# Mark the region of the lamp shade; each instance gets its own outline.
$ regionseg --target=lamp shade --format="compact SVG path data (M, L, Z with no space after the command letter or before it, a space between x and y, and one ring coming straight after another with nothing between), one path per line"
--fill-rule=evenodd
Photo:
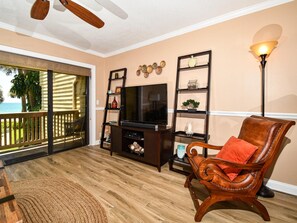
M273 49L277 46L278 42L276 41L269 41L265 42L262 42L255 44L250 47L251 51L258 56L265 55L269 56Z

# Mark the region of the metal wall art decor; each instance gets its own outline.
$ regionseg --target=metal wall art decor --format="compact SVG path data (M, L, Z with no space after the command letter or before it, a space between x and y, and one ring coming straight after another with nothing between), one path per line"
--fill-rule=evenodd
M141 72L143 73L145 78L149 77L149 73L150 75L155 69L155 72L158 76L159 75L162 73L162 69L166 66L166 62L164 61L165 60L161 61L159 65L155 62L151 65L141 65L139 66L137 72L136 70L136 75L139 76L140 76Z

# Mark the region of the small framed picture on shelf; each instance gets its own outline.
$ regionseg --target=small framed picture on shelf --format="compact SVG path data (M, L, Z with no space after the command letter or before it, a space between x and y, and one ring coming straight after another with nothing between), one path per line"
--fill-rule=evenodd
M121 92L121 87L116 87L115 92L116 93L120 94Z

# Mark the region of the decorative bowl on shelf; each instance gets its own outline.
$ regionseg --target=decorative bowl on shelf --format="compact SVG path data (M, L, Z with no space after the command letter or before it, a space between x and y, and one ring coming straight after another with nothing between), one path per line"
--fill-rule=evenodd
M192 106L182 106L182 110L186 110L188 112L196 112L197 110L197 108L193 108Z
M188 89L197 89L198 87L198 85L197 80L189 80L188 84L187 85Z

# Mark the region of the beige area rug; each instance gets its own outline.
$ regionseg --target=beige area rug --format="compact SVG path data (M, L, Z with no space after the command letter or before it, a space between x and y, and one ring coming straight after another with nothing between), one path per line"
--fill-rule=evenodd
M40 178L36 179L12 182L12 189L24 219L24 223L99 223L106 223L108 222L105 210L97 200L81 186L66 179L62 178Z

